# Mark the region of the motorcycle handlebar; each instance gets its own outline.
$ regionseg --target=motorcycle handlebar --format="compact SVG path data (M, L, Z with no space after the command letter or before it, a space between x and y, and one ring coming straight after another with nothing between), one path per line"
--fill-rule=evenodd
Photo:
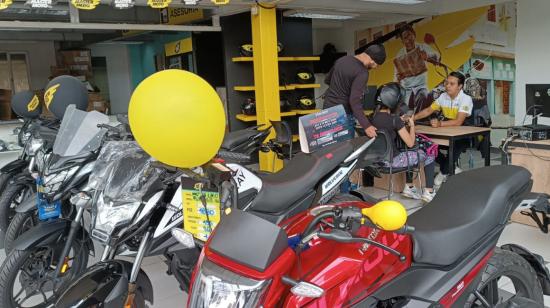
M222 150L221 149L218 153L218 157L223 159L227 161L236 162L246 162L251 161L251 156L247 154Z

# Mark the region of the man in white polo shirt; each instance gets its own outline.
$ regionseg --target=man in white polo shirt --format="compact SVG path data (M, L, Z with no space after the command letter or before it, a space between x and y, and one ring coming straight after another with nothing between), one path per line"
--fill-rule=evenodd
M436 118L430 120L432 127L436 127L459 126L463 125L467 117L471 116L473 105L472 98L463 92L463 88L465 80L464 75L458 72L453 72L446 78L445 85L446 92L440 95L439 97L430 107L426 108L414 116L415 120L425 118L431 115L436 111L440 111L445 120L442 121ZM455 166L463 150L469 146L469 140L460 140L455 143L453 158L450 158L440 152L436 160L440 167L441 173L436 176L435 185L441 185L446 179L449 173L448 166L448 159L452 159Z

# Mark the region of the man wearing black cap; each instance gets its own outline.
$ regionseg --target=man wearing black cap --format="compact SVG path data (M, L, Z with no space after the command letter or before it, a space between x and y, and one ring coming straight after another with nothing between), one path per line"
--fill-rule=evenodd
M368 80L370 69L375 69L378 65L382 65L386 58L385 48L381 45L370 45L364 52L354 56L344 56L337 60L329 72L325 79L325 83L329 85L328 89L325 93L324 108L329 108L338 105L343 105L350 120L350 124L355 122L356 118L367 134L371 138L376 136L376 129L370 122L364 114L362 102L364 93Z

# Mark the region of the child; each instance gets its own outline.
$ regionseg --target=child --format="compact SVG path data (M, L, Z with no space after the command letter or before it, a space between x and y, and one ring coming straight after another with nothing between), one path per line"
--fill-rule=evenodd
M394 82L383 85L379 88L376 96L377 110L373 116L371 122L376 128L385 130L394 141L392 145L393 149L393 160L392 167L400 168L419 164L418 160L424 164L424 169L426 180L426 187L419 198L411 179L408 179L404 190L404 196L422 200L429 203L435 195L433 188L434 184L435 166L434 162L435 157L429 156L422 150L410 150L399 152L397 144L399 137L408 148L414 147L416 139L414 119L410 118L401 117L395 113L399 111L400 105L403 104L405 91L399 84ZM388 167L391 162L384 162ZM407 123L409 130L404 124Z

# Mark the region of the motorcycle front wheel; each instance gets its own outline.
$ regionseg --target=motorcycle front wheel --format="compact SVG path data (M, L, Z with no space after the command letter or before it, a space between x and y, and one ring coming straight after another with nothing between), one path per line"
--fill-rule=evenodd
M2 190L1 185L3 185L0 182L0 187L1 192L0 199L0 230L6 232L10 222L13 218L16 213L15 209L21 202L27 198L32 196L35 192L26 185L9 185ZM0 176L0 181L1 182L1 178L4 174Z
M29 230L35 226L39 223L38 214L38 210L34 210L26 212L18 213L14 215L5 233L4 243L4 247L7 255L14 249L13 245L15 241L20 235Z
M516 253L506 250L501 249L497 247L484 270L481 281L477 289L482 298L478 298L473 293L469 298L465 307L486 307L487 302L491 307L499 305L506 307L513 307L512 301L517 298L523 298L531 300L543 306L544 301L542 288L538 279L535 271L525 259Z
M53 278L55 273L58 256L65 242L65 237L61 237L59 241L46 247L35 247L25 250L13 250L6 258L0 269L0 307L7 308L16 308L20 307L33 308L38 308L53 307L56 298L62 290L66 289L70 281L84 271L87 265L89 252L86 246L81 241L75 240L72 246L67 259L67 264L68 268L56 282Z

